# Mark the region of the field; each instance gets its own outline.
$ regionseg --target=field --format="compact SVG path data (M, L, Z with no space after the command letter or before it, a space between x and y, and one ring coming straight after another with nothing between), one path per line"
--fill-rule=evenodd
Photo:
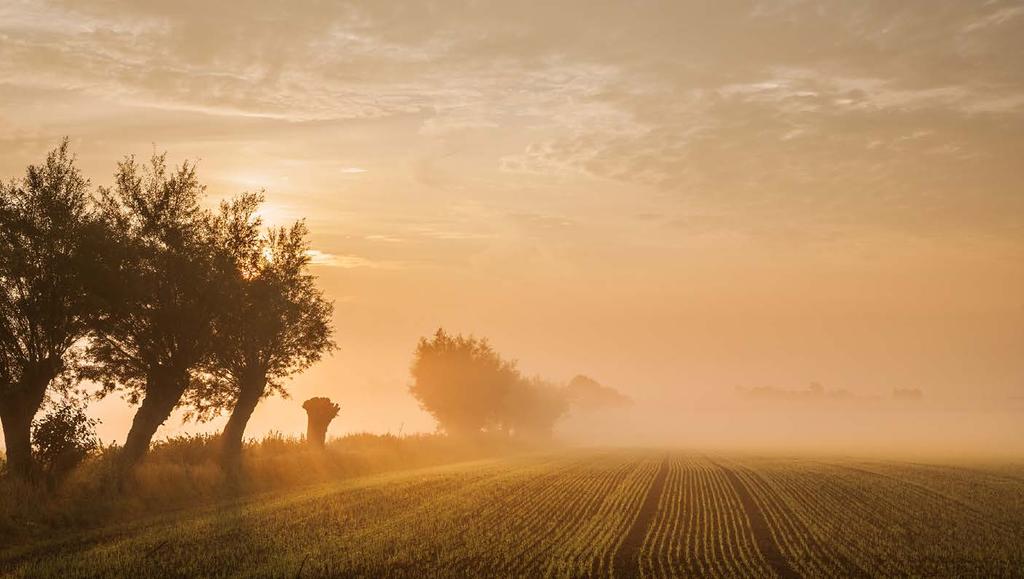
M655 451L595 450L549 453L366 476L167 513L145 520L6 547L0 554L0 572L16 577L130 576L135 577L212 576L318 577L330 576L793 577L868 576L1024 576L1024 468L1019 465L939 465L841 458L779 458Z

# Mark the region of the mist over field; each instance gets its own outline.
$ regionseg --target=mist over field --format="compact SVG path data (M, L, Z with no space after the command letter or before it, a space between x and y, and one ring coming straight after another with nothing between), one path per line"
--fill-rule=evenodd
M1010 400L957 403L927 401L899 401L881 397L858 400L832 400L754 401L726 394L673 405L658 401L642 401L626 411L586 417L568 416L558 433L576 444L606 444L628 446L676 447L695 449L757 451L779 454L792 453L837 453L864 456L977 459L1020 458L1024 450L1020 424L1024 416L1024 402Z
M363 2L285 7L250 0L212 10L191 3L111 2L82 4L21 0L0 6L0 176L19 176L67 134L84 176L95 186L110 186L116 160L164 151L171 166L195 159L208 207L248 189L267 191L259 214L268 226L307 220L315 273L334 309L338 350L290 382L296 402L320 394L340 398L345 408L339 432L431 432L436 424L407 394L409 360L417 339L439 328L487 337L527 372L563 382L582 372L670 416L615 432L624 441L703 422L704 407L728 399L737 387L803 387L812 380L867 396L889 397L893 388L921 388L930 408L1002 407L1024 394L1024 248L1019 151L1023 145L1020 8L1016 2L915 2L898 8L882 2L826 6L814 2L658 3L639 8L620 2L571 2L550 6L447 2L390 7ZM302 432L304 416L298 404L273 398L256 408L250 432ZM978 419L913 425L917 441L955 431L978 443L993 435L983 412ZM102 440L122 443L134 412L113 398L95 405ZM171 420L165 434L205 431L208 427ZM843 427L870 434L874 418ZM677 422L669 408L699 415Z
M1024 4L1021 0L729 0L565 0L337 0L2 0L0 18L0 577L760 577L1022 577L1024 565Z

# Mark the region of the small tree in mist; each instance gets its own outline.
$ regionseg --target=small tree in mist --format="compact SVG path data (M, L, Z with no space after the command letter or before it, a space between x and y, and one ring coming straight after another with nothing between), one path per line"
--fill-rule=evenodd
M88 352L93 361L85 375L103 384L103 394L122 389L130 403L140 403L119 458L123 472L132 467L146 452L154 434L194 383L196 369L208 358L213 343L215 314L223 307L224 272L218 261L209 215L199 205L205 189L197 180L194 164L186 163L172 172L167 169L164 155L154 155L145 167L130 156L118 165L113 189L100 188L100 210L113 242L105 263L103 282L94 289L102 298L103 308Z
M222 434L224 456L229 463L240 456L246 424L260 400L275 393L286 395L285 379L311 366L335 346L331 340L333 307L316 285L315 277L309 273L308 232L303 222L261 233L261 222L256 213L263 200L262 195L249 193L222 204L213 222L219 247L229 261L224 303L215 320L216 333L211 354L205 366L207 377L204 387L191 390L188 397L199 418L208 418L227 408L232 412Z
M303 406L307 413L307 442L314 447L325 448L327 430L330 424L340 411L340 406L325 397L315 397L304 401Z
M505 360L483 339L459 335L453 336L440 329L430 338L420 338L411 369L413 380L410 391L422 408L434 416L441 428L453 435L463 436L479 433L482 429L500 425L501 403L520 379L515 363Z
M632 399L611 387L603 385L597 381L585 375L576 375L565 387L564 394L571 406L588 411L629 407L633 403Z
M894 399L901 400L906 400L919 401L924 399L924 392L918 388L894 388L892 394Z
M22 180L0 185L0 415L5 437L9 472L22 477L30 475L33 468L30 431L32 422L52 382L64 373L73 371L77 357L70 355L74 346L88 333L93 317L94 305L85 289L85 279L93 268L94 253L89 249L89 244L99 238L89 207L88 181L80 174L66 139L50 153L43 164L29 166Z
M501 413L503 425L506 431L518 437L536 440L551 439L555 424L568 411L568 402L562 389L538 377L520 379L515 386L507 392L502 402Z

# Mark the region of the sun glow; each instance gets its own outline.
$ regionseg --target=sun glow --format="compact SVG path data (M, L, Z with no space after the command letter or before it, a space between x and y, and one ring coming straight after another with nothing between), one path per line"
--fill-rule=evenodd
M256 214L265 226L272 227L284 226L302 218L294 209L288 206L266 202L260 208Z

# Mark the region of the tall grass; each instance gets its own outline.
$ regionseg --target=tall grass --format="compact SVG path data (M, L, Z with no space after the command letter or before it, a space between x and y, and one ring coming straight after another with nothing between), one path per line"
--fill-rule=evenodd
M213 435L187 435L156 442L127 484L119 488L115 483L116 447L107 447L92 455L54 490L8 478L0 479L0 538L11 540L49 534L57 529L82 528L250 494L306 485L388 470L411 468L498 455L523 449L522 445L503 437L488 437L458 442L442 435L412 435L401 437L391 435L355 434L329 440L325 450L312 448L301 438L272 433L262 439L247 441L243 450L241 468L234 477L221 466L218 439Z

